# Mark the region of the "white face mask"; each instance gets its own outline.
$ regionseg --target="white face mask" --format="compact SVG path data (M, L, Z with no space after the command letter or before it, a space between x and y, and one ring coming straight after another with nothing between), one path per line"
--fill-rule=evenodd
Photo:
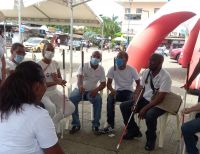
M54 52L50 51L45 51L45 53L44 57L50 60L54 57Z

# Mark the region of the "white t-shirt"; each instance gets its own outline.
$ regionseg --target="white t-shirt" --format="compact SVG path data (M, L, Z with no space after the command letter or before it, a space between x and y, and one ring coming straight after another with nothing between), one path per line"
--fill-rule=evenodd
M53 73L57 73L57 70L60 69L59 64L55 61L53 59L49 65L45 63L41 60L41 61L38 62L38 63L42 68L44 71L45 69L44 73L46 80L46 82L52 82L54 81L51 74ZM54 86L49 87L48 86L47 91L50 90L55 90L57 86L56 85ZM46 68L47 66L47 70Z
M117 66L115 71L114 68L114 66L110 68L108 72L107 77L108 78L114 79L116 86L115 90L126 90L133 91L133 83L135 80L139 80L139 77L137 72L136 69L131 67L132 66L127 65L125 69L123 70L118 69L118 68Z
M169 92L171 91L171 87L172 81L170 75L165 69L161 69L159 73L153 78L152 77L153 84L155 88L156 89L160 89L157 91L162 92ZM150 101L152 96L153 96L153 91L150 84L150 77L149 75L148 80L146 84L145 81L149 71L149 69L148 69L146 70L142 73L141 85L144 86L145 84L145 91L143 95L143 96L146 100Z
M100 81L101 82L106 82L105 73L104 68L103 67L99 65L97 69L96 70L91 67L90 62L86 63L85 62L83 69L83 74L84 78L83 79L83 85L86 91L90 91L96 88L97 87L97 83ZM77 75L82 75L82 66L80 65L78 69L78 71Z
M43 154L42 148L44 149L49 148L56 144L59 141L55 132L55 128L53 123L47 111L41 107L37 107L34 105L25 104L22 106L23 110L17 113L16 112L12 112L7 119L0 122L0 154Z
M15 70L15 69L17 66L17 64L12 61L9 59L10 60L6 60L6 65L9 70Z

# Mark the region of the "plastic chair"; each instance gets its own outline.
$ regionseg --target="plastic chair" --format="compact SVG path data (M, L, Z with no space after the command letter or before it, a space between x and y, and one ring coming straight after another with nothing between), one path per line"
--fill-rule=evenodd
M164 114L158 118L159 135L159 141L158 145L161 149L163 146L164 142L165 132L167 124L167 120L169 115L173 115L171 114L167 112L167 113ZM181 135L180 134L180 125L179 114L174 115L172 116L176 116L177 130L177 137L179 141Z

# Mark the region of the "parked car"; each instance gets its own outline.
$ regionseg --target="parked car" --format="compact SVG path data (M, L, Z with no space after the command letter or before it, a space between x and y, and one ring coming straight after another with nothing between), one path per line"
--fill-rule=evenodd
M178 61L178 60L180 56L181 52L183 52L183 48L179 48L171 50L170 54L170 58Z
M25 46L26 51L41 52L42 51L45 44L48 43L48 40L47 40L43 38L36 37L32 37L30 38L22 44Z
M81 41L77 40L73 40L73 51L74 49L77 50L81 50L82 45ZM69 39L68 44L70 50L71 41Z

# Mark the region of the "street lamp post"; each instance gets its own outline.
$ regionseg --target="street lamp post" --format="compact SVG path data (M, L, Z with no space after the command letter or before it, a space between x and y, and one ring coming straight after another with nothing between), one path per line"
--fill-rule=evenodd
M130 41L130 35L129 37L130 33L130 20L131 20L129 16L128 20L128 24L127 35L127 37L128 35L127 40L128 45ZM131 5L133 0L129 0L129 5L131 11ZM130 11L130 13L131 13L131 12Z

